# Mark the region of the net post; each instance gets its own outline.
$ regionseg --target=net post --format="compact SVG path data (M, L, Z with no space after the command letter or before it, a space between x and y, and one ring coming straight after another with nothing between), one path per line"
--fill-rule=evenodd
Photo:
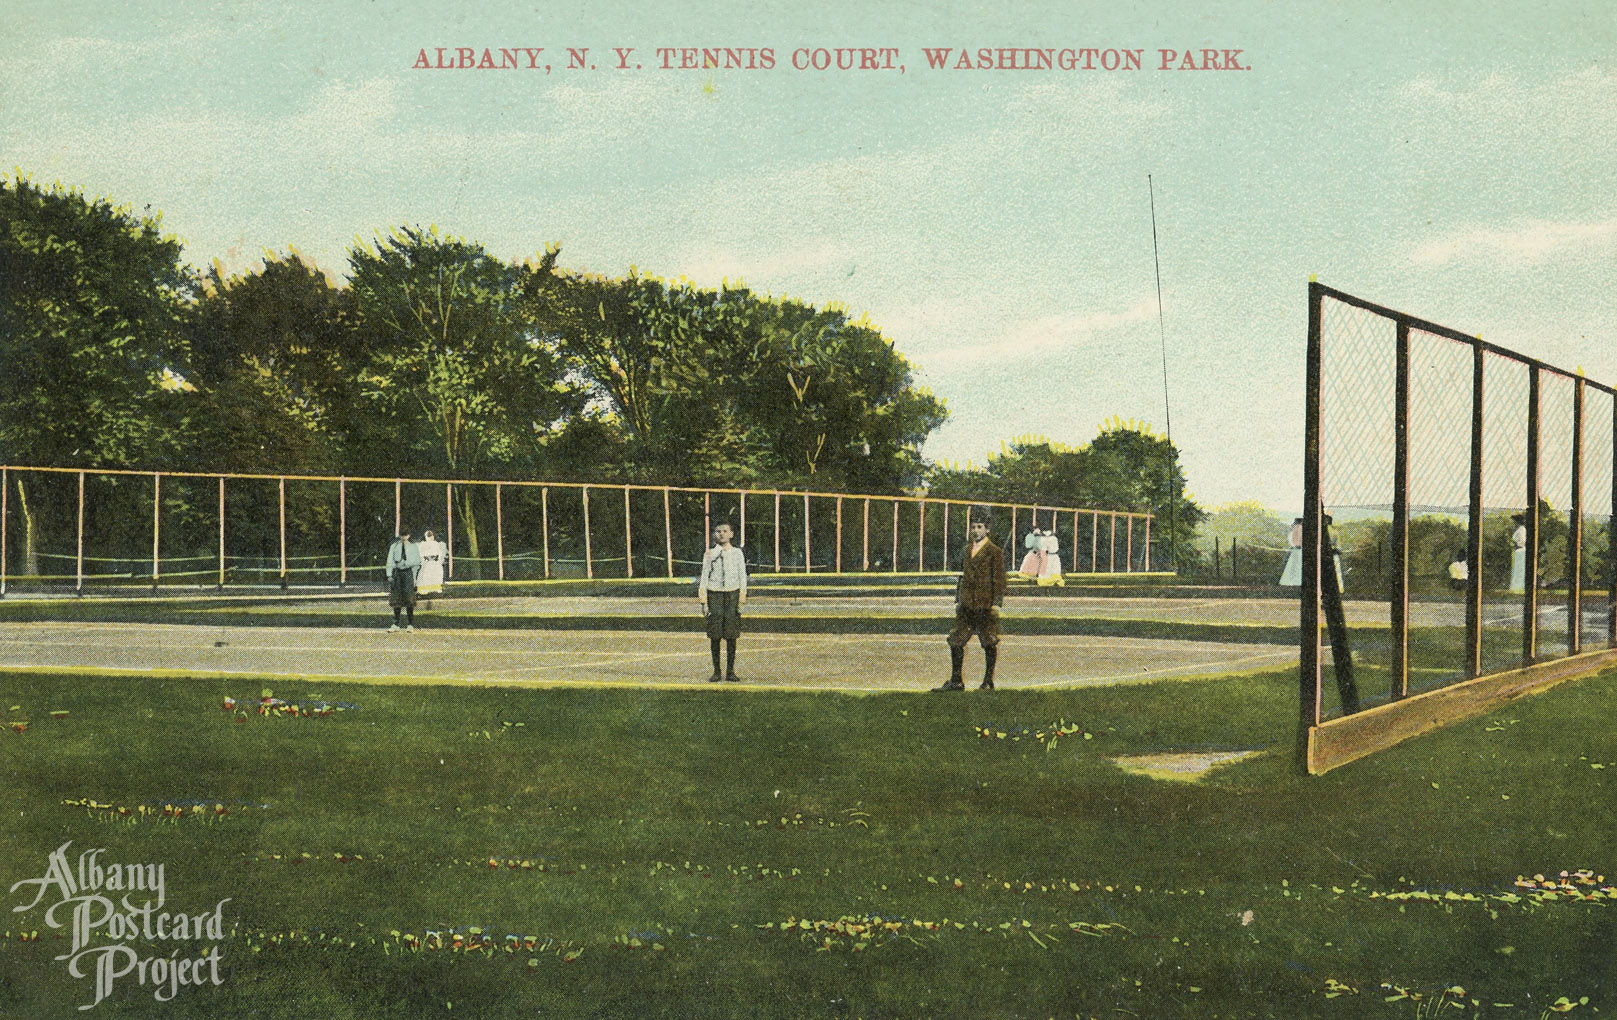
M1582 610L1582 527L1583 505L1582 478L1583 423L1585 400L1585 379L1580 375L1574 381L1574 413L1572 446L1570 527L1568 541L1569 577L1568 604L1568 654L1575 655L1581 651Z
M347 580L346 545L346 478L339 478L339 587L345 587Z
M1613 431L1611 493L1612 498L1608 520L1608 559L1612 569L1611 585L1608 597L1608 619L1607 638L1610 645L1617 648L1617 394L1613 394ZM0 594L3 594L3 577L0 577ZM0 530L0 542L3 542L3 530Z
M160 558L160 486L161 472L153 472L153 479L154 486L153 491L154 506L153 515L152 579L153 591L157 590L159 580Z
M7 585L8 552L7 545L9 467L0 466L0 598L5 596ZM1613 520L1617 520L1616 513Z
M85 471L78 471L77 522L76 583L75 593L83 596L83 542L85 501L84 497L85 487Z
M1324 542L1320 485L1322 341L1321 337L1322 291L1317 283L1309 282L1308 332L1306 352L1303 547L1300 607L1299 723L1298 750L1300 764L1307 770L1309 730L1320 723L1321 701L1320 622L1321 568L1324 563Z
M1011 516L1009 538L1007 542L1007 552L1011 564L1019 566L1016 548L1018 530L1017 525L1017 508L1014 504L1011 508Z
M633 578L631 506L629 486L624 485L625 536L626 574L627 578Z
M583 518L583 530L585 542L586 566L586 579L593 579L593 570L589 514L588 485L583 485L581 491Z
M1126 521L1125 572L1132 572L1132 538L1134 514L1128 513Z
M1389 607L1391 630L1390 683L1392 700L1400 700L1408 695L1409 668L1408 657L1409 622L1409 421L1410 401L1409 328L1407 322L1400 320L1396 324L1395 357L1394 447L1393 500L1390 541L1392 584Z
M278 480L279 534L279 584L284 591L288 586L286 549L286 518L285 495L285 478L281 476Z
M842 509L843 497L839 494L836 498L836 539L835 570L839 575L842 571Z
M674 562L672 544L671 511L671 499L669 487L664 486L663 491L664 514L665 520L665 547L667 571L668 578L672 579L674 575Z
M942 541L943 570L948 571L950 561L948 544L949 540L949 522L951 503L946 499L943 503L943 520L941 529Z
M895 498L892 503L893 524L892 535L893 539L892 546L892 558L890 572L898 573L899 545L899 501Z
M863 516L862 559L861 572L869 572L869 533L870 511L870 497L864 497Z
M1109 562L1108 573L1116 573L1115 563L1116 528L1117 514L1113 510L1110 514L1109 557Z
M747 490L742 489L739 495L740 541L739 543L744 549L746 545L746 504Z
M774 573L779 574L781 569L780 523L781 517L781 496L779 491L774 491L774 526L773 530L774 546Z
M926 500L922 499L918 505L919 511L918 566L917 573L924 573L925 533L924 529Z
M1099 573L1098 568L1098 512L1091 511L1092 529L1091 558L1091 573Z
M1147 514L1144 518L1144 551L1145 555L1144 564L1144 570L1147 574L1151 572L1151 548L1150 535L1152 519L1152 514Z
M1482 577L1480 551L1483 482L1484 352L1481 343L1473 342L1473 371L1469 498L1468 502L1466 612L1466 638L1464 671L1467 678L1481 675L1481 621Z
M1073 510L1072 540L1069 546L1070 566L1072 573L1078 573L1077 549L1078 543L1079 513L1077 509Z
M705 552L712 533L711 510L711 493L704 490L704 534L702 540L702 547ZM777 530L778 528L778 505L777 507Z
M550 551L548 520L548 486L541 487L542 546L543 570L543 576L547 579L551 578Z
M1526 479L1526 510L1523 524L1525 532L1522 659L1525 665L1532 665L1537 657L1540 477L1541 423L1541 375L1538 365L1529 365L1529 386L1527 420Z
M812 572L810 517L810 497L806 492L803 496L804 512L804 538L805 542L804 553L804 570L805 574Z
M495 483L497 559L498 580L503 581L505 577L503 546L503 514L502 485L499 481Z
M446 513L446 559L445 580L453 578L453 520L452 483L445 482Z
M402 521L401 506L401 492L402 484L401 480L396 478L395 481L395 537L401 534Z
M218 588L222 593L226 578L225 538L225 476L218 476Z

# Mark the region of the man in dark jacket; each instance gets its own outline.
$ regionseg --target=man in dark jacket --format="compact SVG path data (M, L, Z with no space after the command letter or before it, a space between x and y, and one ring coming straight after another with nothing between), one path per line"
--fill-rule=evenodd
M962 676L965 647L974 632L985 652L985 674L980 689L993 690L1000 630L999 619L1006 587L1006 574L1003 551L989 539L989 524L984 515L976 513L970 525L970 542L964 554L955 603L955 623L947 639L951 651L952 669L950 680L933 691L964 691Z

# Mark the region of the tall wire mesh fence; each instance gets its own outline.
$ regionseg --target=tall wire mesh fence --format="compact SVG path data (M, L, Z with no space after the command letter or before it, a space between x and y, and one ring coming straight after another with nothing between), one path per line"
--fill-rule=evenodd
M1303 548L1322 550L1317 557L1303 556L1301 719L1303 726L1455 682L1613 644L1613 607L1617 599L1612 562L1615 398L1611 387L1466 335L1313 283L1311 287Z
M728 521L754 572L768 574L921 574L956 570L974 507L992 515L992 534L1004 545L1010 570L1018 567L1024 535L1036 527L1053 531L1066 573L1150 572L1155 558L1151 513L900 496L567 483L204 474L0 466L0 591L177 587L234 588L314 588L383 583L387 547L402 530L421 540L429 529L445 547L447 581L491 583L568 579L688 578L695 575L716 524Z

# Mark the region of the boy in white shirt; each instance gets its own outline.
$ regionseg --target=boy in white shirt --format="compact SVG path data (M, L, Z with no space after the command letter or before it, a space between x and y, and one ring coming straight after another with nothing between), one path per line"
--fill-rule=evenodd
M704 612L712 659L713 669L708 682L720 682L720 640L726 643L726 669L721 679L737 683L740 679L735 672L736 643L740 633L740 607L745 604L748 580L744 553L732 544L734 531L728 522L720 522L713 527L714 546L706 550L700 574L698 598Z

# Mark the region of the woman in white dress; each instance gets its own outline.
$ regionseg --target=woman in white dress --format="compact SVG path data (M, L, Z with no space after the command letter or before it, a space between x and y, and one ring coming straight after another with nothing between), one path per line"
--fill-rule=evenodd
M1288 587L1300 587L1302 583L1302 558L1303 526L1302 518L1295 518L1288 537L1288 552L1279 584Z
M447 556L447 547L441 542L437 540L434 532L429 529L423 532L423 540L419 545L421 564L417 582L417 592L422 595L441 594L444 590L445 568Z
M1522 594L1526 592L1525 575L1527 544L1527 531L1525 527L1525 513L1517 513L1511 518L1516 525L1512 535L1512 560L1509 591L1513 593Z
M1041 550L1044 556L1039 582L1042 585L1065 586L1059 550L1059 542L1053 527L1046 530L1041 540Z

